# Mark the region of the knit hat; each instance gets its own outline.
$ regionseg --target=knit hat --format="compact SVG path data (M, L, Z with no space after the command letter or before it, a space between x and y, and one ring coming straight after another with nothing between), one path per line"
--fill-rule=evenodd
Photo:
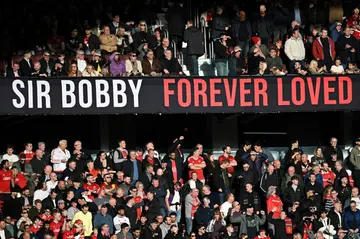
M255 45L260 41L260 37L256 36L254 36L253 35L252 40Z
M276 187L274 186L270 186L268 189L267 194L267 198L271 196L270 195L276 190Z

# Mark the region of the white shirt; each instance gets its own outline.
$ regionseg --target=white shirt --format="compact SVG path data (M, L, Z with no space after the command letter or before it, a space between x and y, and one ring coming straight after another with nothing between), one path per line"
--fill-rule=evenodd
M0 230L0 238L2 239L6 239L5 235L5 231L4 230Z
M67 161L71 156L69 151L65 149L65 152L63 151L58 147L59 148L55 148L51 153L51 161L53 164L53 171L56 172L62 172L65 170L66 166L66 162L64 163L60 161L65 159Z
M83 72L85 69L87 65L86 61L84 60L77 59L77 63L78 69L80 72Z
M115 234L116 234L121 231L121 226L123 223L127 223L129 226L130 227L131 227L130 222L128 217L124 216L120 217L118 214L113 220L114 226L116 230Z
M332 66L330 71L332 72L330 73L340 74L344 72L344 69L342 65L337 66L335 65Z
M35 205L35 201L38 199L42 200L41 201L49 196L49 192L48 191L44 191L40 189L41 190L37 190L34 192L33 203L34 207Z
M52 181L48 181L46 182L47 190L50 194L51 189L53 189L57 186L58 182L57 180L54 184Z
M229 210L232 206L232 204L226 201L227 202L225 202L221 205L221 209L220 212L222 212L224 216L223 215L224 219L227 215L229 211Z
M3 160L7 160L12 163L18 162L19 160L18 156L14 154L10 155L6 154L5 153L2 157Z
M174 191L174 195L172 201L173 202L169 202L173 204L177 203L180 203L180 196L179 191ZM170 211L175 211L178 209L175 209L179 206L175 205L171 205L173 206L170 206Z

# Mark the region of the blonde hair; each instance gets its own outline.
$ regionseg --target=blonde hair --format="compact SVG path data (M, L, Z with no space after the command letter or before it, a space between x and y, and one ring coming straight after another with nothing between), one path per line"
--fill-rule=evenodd
M141 26L142 22L145 26L145 28L144 32L147 33L148 31L148 26L145 20L141 20L138 25L138 27L137 27L140 32Z

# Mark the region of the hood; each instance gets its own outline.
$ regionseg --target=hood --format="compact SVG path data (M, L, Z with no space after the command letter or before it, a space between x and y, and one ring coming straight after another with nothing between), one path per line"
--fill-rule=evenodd
M192 32L196 32L200 30L199 29L193 26L189 27L188 30Z

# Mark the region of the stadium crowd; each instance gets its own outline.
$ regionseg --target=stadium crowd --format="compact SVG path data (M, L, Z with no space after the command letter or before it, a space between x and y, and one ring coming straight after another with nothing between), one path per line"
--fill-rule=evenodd
M201 22L211 33L211 40L214 44L214 66L219 76L232 76L245 74L256 75L283 75L288 73L304 75L311 74L359 74L358 65L360 61L359 49L360 29L360 19L359 8L355 6L349 11L343 8L343 1L303 0L296 0L283 3L279 0L266 2L244 3L229 10L221 6L213 6L201 15ZM183 0L175 2L168 10L165 17L168 23L169 38L164 37L163 28L154 23L155 16L145 15L143 20L134 20L136 14L128 14L122 18L115 14L114 8L110 7L97 15L106 17L91 19L88 15L76 24L73 18L66 19L71 23L60 29L65 23L59 23L58 16L46 16L46 25L42 31L38 29L34 41L20 42L14 52L20 53L23 57L9 65L6 75L10 77L29 76L35 77L62 76L78 77L107 76L139 76L182 75L184 70L177 59L178 51L183 51L192 75L199 75L198 58L205 53L204 35L189 17ZM176 53L170 43L175 40ZM25 44L28 50L20 51ZM145 1L145 9L149 5L149 1ZM182 49L183 43L187 44L187 48Z
M125 140L120 140L117 149L109 153L99 152L95 160L83 149L80 141L74 142L73 149L69 152L67 140L60 140L57 148L48 151L44 142L38 142L36 150L31 143L26 143L23 151L16 156L12 147L8 146L7 151L2 157L0 173L1 210L0 235L2 239L18 238L23 239L83 238L112 239L175 239L179 238L206 239L229 239L233 238L266 239L275 238L314 239L359 238L360 222L360 138L356 139L356 143L347 160L344 159L342 150L338 147L336 138L330 138L330 146L314 148L314 155L310 158L302 151L298 141L293 141L285 157L281 159L275 158L271 152L257 143L246 142L236 153L235 157L231 155L231 147L227 145L223 147L223 154L216 159L212 153L205 154L202 144L198 144L186 159L180 145L185 138L181 136L172 142L165 155L161 159L152 142L148 142L144 149L127 150Z

